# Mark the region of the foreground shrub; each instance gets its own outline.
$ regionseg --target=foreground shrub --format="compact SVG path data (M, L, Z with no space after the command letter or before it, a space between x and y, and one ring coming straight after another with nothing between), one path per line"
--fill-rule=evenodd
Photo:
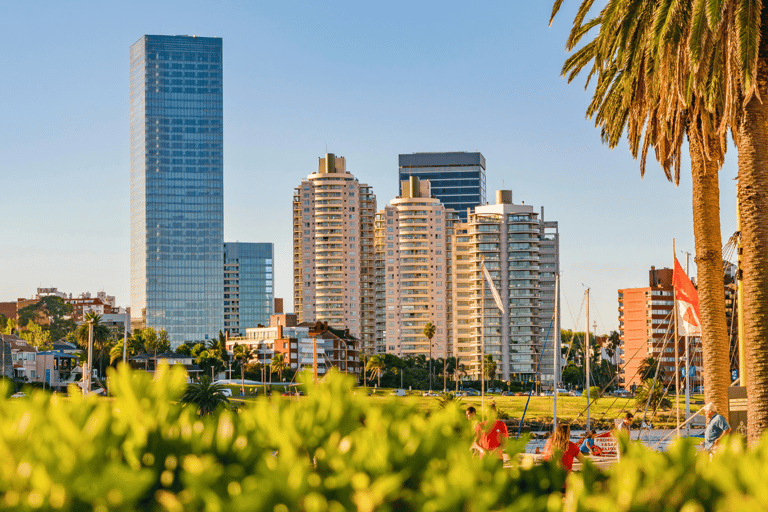
M655 452L637 443L629 444L624 437L622 443L623 455L620 463L613 466L604 476L590 469L569 476L567 495L564 502L564 511L678 511L693 512L716 511L747 511L768 510L768 489L765 484L765 477L768 473L768 440L764 435L761 444L747 451L742 436L731 436L711 459L709 455L698 451L696 445L701 439L679 439L664 453Z
M179 401L185 390L186 373L180 369L160 368L154 381L149 374L122 368L108 377L114 399L67 397L37 391L29 399L0 399L0 508L15 510L105 510L309 511L376 510L557 510L561 507L564 472L551 465L502 469L500 460L471 458L469 426L455 403L425 417L417 412L417 406L406 401L373 402L353 390L351 378L334 374L300 401L266 397L238 412L219 409L213 414L199 417L196 405L183 405ZM523 448L521 441L509 449L512 453Z

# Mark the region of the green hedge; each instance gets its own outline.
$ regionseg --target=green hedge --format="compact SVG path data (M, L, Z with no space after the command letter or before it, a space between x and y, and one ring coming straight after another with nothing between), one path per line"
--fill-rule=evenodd
M110 375L110 389L115 399L68 397L37 391L29 399L5 399L0 404L0 507L15 510L206 510L210 511L475 510L547 510L560 503L564 473L551 465L503 470L499 460L472 458L469 452L469 427L455 404L425 417L411 404L393 400L379 405L354 392L352 379L335 375L299 401L278 397L261 399L239 412L223 411L201 419L192 408L176 403L186 384L184 371L162 369L154 381L149 374L122 369ZM522 442L511 449L522 449Z
M26 399L0 399L0 508L11 510L106 510L307 511L487 511L494 510L557 511L737 511L768 510L768 441L749 450L735 435L713 459L697 453L692 441L678 442L665 453L652 452L637 444L624 443L621 463L604 473L590 465L568 476L566 495L562 495L565 473L554 465L501 467L500 460L473 458L468 451L471 431L456 403L425 416L408 400L370 401L346 376L334 375L299 400L279 397L262 398L238 412L221 411L201 419L193 409L177 402L185 387L184 371L162 369L154 381L149 374L122 369L109 377L114 399L57 396L38 390ZM524 447L523 441L510 443L508 451L514 453Z

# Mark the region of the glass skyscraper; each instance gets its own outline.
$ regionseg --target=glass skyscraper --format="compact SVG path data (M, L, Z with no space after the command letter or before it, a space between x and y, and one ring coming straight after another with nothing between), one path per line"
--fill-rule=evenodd
M447 208L454 209L462 221L467 221L467 208L484 205L486 201L486 185L485 172L486 164L484 156L478 152L445 152L441 153L423 153L399 154L399 182L406 181L412 176L422 180L429 180L433 197L437 198Z
M131 193L131 301L134 324L167 329L173 346L183 342L211 339L223 328L223 165L222 40L217 38L145 35L130 47Z
M245 336L247 328L255 328L260 325L267 326L273 313L274 303L273 278L273 243L233 243L224 243L224 326L231 336Z

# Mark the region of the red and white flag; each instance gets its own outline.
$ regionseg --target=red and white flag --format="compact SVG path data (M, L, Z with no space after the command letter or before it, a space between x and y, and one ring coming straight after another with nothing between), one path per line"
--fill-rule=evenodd
M673 276L673 283L675 299L675 305L677 309L677 318L678 334L684 336L694 336L699 337L702 335L701 328L699 304L698 294L692 283L675 256L675 264Z

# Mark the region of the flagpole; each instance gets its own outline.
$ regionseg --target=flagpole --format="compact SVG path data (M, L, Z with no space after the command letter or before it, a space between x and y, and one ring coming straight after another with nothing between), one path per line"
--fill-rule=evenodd
M555 273L555 298L554 303L555 317L554 321L555 327L555 332L553 338L555 342L553 348L554 359L553 386L554 393L553 394L554 403L553 410L553 432L556 431L557 425L557 399L558 393L560 345L559 340L560 331L558 310L559 304L559 273Z
M589 433L591 425L590 416L590 352L589 329L589 287L586 290L586 320L584 344L584 350L586 361L586 394L587 400L586 423L586 428Z
M685 417L686 421L690 416L690 373L689 336L688 331L686 331L685 342L685 362L686 360L685 369ZM686 269L685 267L686 276L689 280L689 254L691 253L686 252ZM686 423L686 437L690 437L690 424Z
M674 336L674 353L675 363L674 367L675 377L675 384L676 394L675 399L676 421L677 435L679 436L680 415L679 400L680 381L679 370L679 349L678 326L678 317L676 291L673 285L673 295L674 325L675 329ZM676 257L675 240L673 237L673 263L676 267ZM657 364L661 364L662 354L660 353ZM653 389L649 391L652 393Z

